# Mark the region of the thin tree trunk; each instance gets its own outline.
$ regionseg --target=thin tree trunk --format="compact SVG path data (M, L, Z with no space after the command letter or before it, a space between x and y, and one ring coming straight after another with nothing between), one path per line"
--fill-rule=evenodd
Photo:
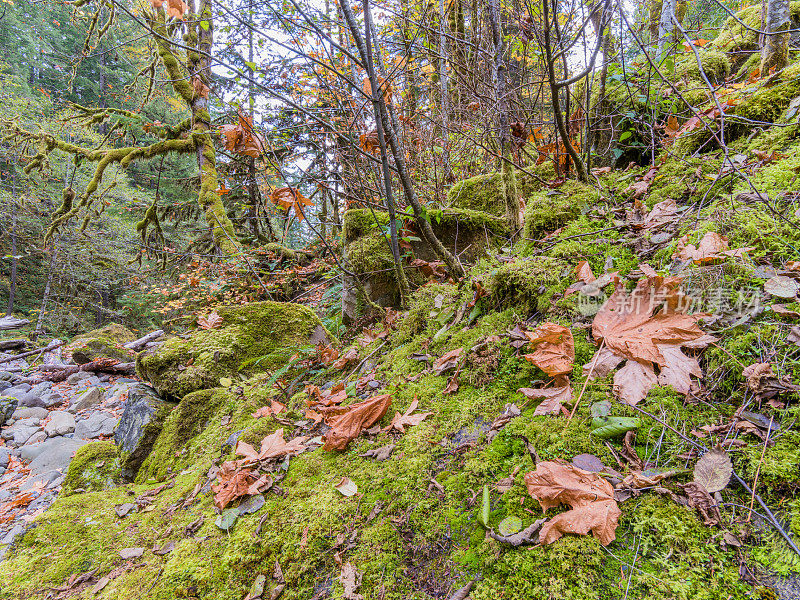
M59 236L58 240L54 241L52 247L52 253L48 268L48 273L45 287L34 333L34 339L38 337L43 330L44 316L48 301L50 296L56 259L58 252L58 245L62 236Z
M9 287L9 295L7 309L7 314L12 314L14 307L15 296L17 281L17 235L16 228L17 206L16 183L16 174L14 173L12 180L11 215L11 225L10 229L11 247L11 261Z
M764 0L767 4L765 29L767 33L764 37L764 44L761 51L761 74L766 75L772 70L780 70L788 65L788 53L790 38L791 21L789 0Z
M407 307L410 294L410 287L404 271L400 254L398 237L396 207L392 187L391 171L389 166L387 145L385 141L383 128L378 123L376 128L381 152L381 163L384 192L387 202L389 216L390 236L390 247L393 258L395 274L398 282L402 307ZM366 67L370 82L373 109L376 117L381 113L380 103L385 92L380 87L372 56L371 13L368 0L363 0L365 24L366 56Z
M450 128L449 123L450 105L449 90L448 65L447 18L445 10L445 0L439 0L440 39L439 42L439 69L440 103L442 127L442 131L444 179L451 183L454 179L451 166L449 148L449 136Z
M518 231L521 227L519 195L513 165L511 161L511 146L507 95L508 91L506 81L507 67L504 57L504 47L502 27L500 12L500 0L490 0L489 7L489 15L494 46L494 55L492 63L492 78L497 98L499 129L498 135L501 155L503 157L501 170L503 197L506 209L506 217L513 233Z
M658 28L658 38L657 61L661 62L665 57L666 46L672 41L672 36L674 28L672 18L675 12L676 0L663 0Z
M406 200L414 212L416 223L422 236L434 252L445 264L455 278L460 278L464 276L464 270L453 254L447 250L436 236L417 196L405 165L404 154L396 135L400 125L396 122L396 117L391 121L383 96L378 95L380 114L376 114L378 129L382 127L385 135L388 139L398 176L402 185ZM368 64L366 47L360 33L351 8L347 2L342 2L341 6L349 28L354 39L363 63ZM376 62L380 63L381 57L377 55ZM363 0L368 7L368 0Z

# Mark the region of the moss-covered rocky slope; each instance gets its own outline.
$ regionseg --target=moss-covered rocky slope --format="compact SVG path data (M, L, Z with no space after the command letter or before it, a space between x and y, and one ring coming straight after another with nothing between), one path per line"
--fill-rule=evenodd
M696 599L793 598L800 559L758 507L750 514L751 495L734 479L719 495L720 525L707 526L697 511L674 500L691 477L697 457L693 444L725 446L737 474L773 512L784 533L800 540L800 411L797 393L789 390L766 399L749 389L742 369L754 363L771 363L779 380L800 384L800 347L786 338L799 323L797 297L778 299L765 292L763 283L800 260L800 185L800 126L791 106L800 95L795 63L768 84L742 93L736 114L780 120L783 125L749 133L732 126L729 146L746 178L727 167L723 150L699 143L660 150L656 165L599 172L592 182L545 186L520 177L527 202L524 234L475 258L464 282L423 284L386 338L349 346L359 357L343 369L316 362L292 363L291 380L275 386L277 373L308 344L317 319L309 310L273 326L299 335L278 353L270 330L258 330L247 306L221 314L225 326L167 342L159 353L139 357L139 373L179 400L133 483L117 484L113 451L104 445L85 449L70 471L69 491L38 519L0 566L0 598L43 598L74 575L91 571L110 580L99 592L86 585L73 597L242 600L262 574L268 586L283 585L281 599L346 598L342 565L351 564L362 577L358 593L368 600L446 598L473 579L472 600L653 598ZM702 327L717 339L699 358L703 376L689 395L656 386L635 409L617 401L611 376L587 382L584 370L598 347L591 335L592 316L612 288L606 284L574 293L577 265L584 260L596 275L615 272L629 288L643 276L643 262L663 276L678 275L708 317ZM627 472L621 439L602 440L590 434L593 403L610 400L615 415L641 419L632 447L651 467L676 473L622 501L616 540L604 548L595 537L568 535L552 544L514 547L489 538L480 520L483 486L489 487L489 527L513 515L527 525L541 516L541 505L527 493L523 479L537 460L570 461L579 454L594 454L607 468ZM313 443L301 455L279 463L260 509L221 529L211 489L216 466L233 458L237 439L256 446L274 430L314 438L326 432L309 415L304 383L324 386L344 382L348 405L369 394L390 393L393 402L381 426L415 402L429 417L403 432L383 430L356 438L345 451L327 451ZM525 320L532 327L546 319L570 328L576 343L572 387L583 394L574 415L534 415L536 407L518 389L539 386L548 378L504 334ZM477 211L487 224L503 212L493 209L498 175L456 185L450 195L461 211ZM708 231L726 237L731 249L750 248L745 254L695 262L678 259L682 247L698 243ZM730 52L749 43L734 31L730 40L719 37L705 55L718 80L738 71ZM447 393L448 377L434 375L427 361L459 348L466 350L455 393ZM349 245L377 234L386 219L351 212L344 233ZM672 215L655 227L645 221L656 203L674 200ZM781 427L734 427L741 408ZM253 415L275 399L287 406L277 417ZM512 403L521 413L496 430L490 426ZM390 443L396 447L382 462L363 454ZM335 487L347 477L359 491L346 497ZM118 552L124 548L145 548L141 557L125 561ZM700 73L679 65L683 87ZM139 507L121 518L114 507L135 502ZM756 151L779 152L774 160L762 161ZM103 463L91 474L90 456ZM364 261L381 259L365 252Z

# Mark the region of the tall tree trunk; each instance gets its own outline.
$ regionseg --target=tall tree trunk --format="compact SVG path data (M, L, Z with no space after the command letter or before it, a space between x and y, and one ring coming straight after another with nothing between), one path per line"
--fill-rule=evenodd
M40 310L38 315L34 333L33 336L35 340L43 331L44 317L48 301L51 293L52 283L58 251L58 245L61 239L60 235L57 241L56 239L52 245L51 256L48 267L48 272Z
M190 75L193 89L189 99L193 122L193 130L198 140L196 153L200 177L199 203L204 212L215 243L224 255L233 255L239 250L232 224L226 213L221 197L218 192L219 186L215 149L210 130L211 121L208 104L208 99L213 82L210 61L213 43L213 21L212 0L200 0L197 18L190 26L190 43L197 51L187 51L187 65Z
M16 183L16 173L12 173L11 216L10 239L11 237L11 263L9 281L9 295L7 309L9 315L13 312L17 280L17 233L16 228L17 206Z
M496 93L499 125L498 135L501 155L503 159L502 166L502 188L506 212L506 217L511 227L512 233L517 232L521 227L519 195L513 166L511 162L511 150L506 78L507 66L504 57L504 47L500 7L500 0L490 0L489 7L489 16L494 46L494 55L492 63L492 78Z
M248 200L247 217L251 232L257 241L261 238L258 214L261 201L261 196L257 181L256 162L255 157L247 157L247 164L248 168L247 183ZM250 119L254 124L255 102L254 72L251 66L254 62L253 27L247 26L248 42L248 62L247 66L248 80L248 98ZM253 0L248 0L247 24L252 24L254 7ZM271 226L268 222L269 229L271 233Z
M381 152L381 164L383 179L384 194L386 198L389 216L390 234L389 243L393 258L395 274L398 282L402 307L407 307L410 295L410 287L402 263L399 247L396 208L392 187L391 170L389 165L387 144L384 137L385 132L379 124L376 128ZM381 99L385 93L380 87L375 67L373 62L371 13L368 0L363 0L364 17L365 21L366 68L370 82L372 104L376 118L381 112ZM388 79L383 82L388 86Z
M761 75L766 75L772 70L780 70L788 65L788 53L790 38L791 21L789 0L762 0L767 4L765 29L767 33L764 37L764 44L761 50Z
M440 106L441 113L442 131L444 179L451 183L454 179L450 162L449 143L449 138L450 128L449 124L450 106L449 88L448 65L448 21L445 9L445 0L439 0L439 19L440 23L439 64Z
M657 61L662 61L665 57L666 46L671 43L674 28L672 19L675 12L676 0L663 0L661 10L660 18L658 26L658 38Z

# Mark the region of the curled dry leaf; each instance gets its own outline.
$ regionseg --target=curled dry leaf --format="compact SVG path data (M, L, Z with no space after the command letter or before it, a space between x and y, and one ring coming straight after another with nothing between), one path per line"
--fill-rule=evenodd
M681 487L688 497L689 505L694 508L700 513L704 520L705 525L710 526L719 524L721 517L718 506L708 492L701 483L695 481L682 485Z
M285 443L283 436L283 428L277 430L263 439L260 446L260 450L256 451L252 446L242 441L238 441L236 448L236 454L245 457L242 466L249 466L260 461L266 461L283 457L296 455L304 451L305 447L304 443L308 437L299 436Z
M325 442L323 448L327 450L344 450L351 440L355 439L364 430L379 422L387 411L392 401L391 396L387 394L382 394L352 405L341 407L335 406L318 408L325 422L332 429L324 436Z
M348 350L337 360L332 365L334 369L341 370L347 367L349 364L358 360L358 352L354 347Z
M342 477L340 481L333 487L343 495L347 497L351 497L358 493L358 489L356 484L350 479L346 477Z
M549 544L557 540L565 533L574 533L584 535L592 532L604 546L614 541L616 529L621 512L614 498L614 490L612 485L597 474L584 471L572 465L547 461L537 463L536 470L525 475L525 482L529 493L539 501L544 511L562 504L570 506L571 510L558 515L542 526L539 540L544 544Z
M197 323L200 328L205 330L216 329L222 326L223 322L223 319L216 311L212 311L209 315L205 316L201 316L197 318Z
M270 400L270 406L261 407L252 413L252 417L258 419L258 418L267 417L279 414L281 412L287 408L283 404L275 400Z
M588 284L594 282L596 278L593 273L592 270L587 261L580 261L576 267L576 277L578 281Z
M384 429L385 432L393 429L405 434L405 427L408 427L420 424L422 421L433 413L431 412L412 414L417 409L418 403L418 399L415 395L414 399L408 409L402 414L397 411L389 426Z
M787 343L793 343L798 346L800 346L800 326L794 326L787 335L786 340Z
M710 493L714 493L720 491L726 487L733 472L733 469L730 457L724 450L717 448L708 452L699 459L695 466L693 475L694 481L699 483Z
M366 452L358 455L365 458L373 458L378 461L382 461L386 460L390 457L396 447L393 443L376 448L372 449Z
M760 399L769 399L784 393L794 391L800 391L800 387L791 383L787 377L778 378L775 374L770 363L755 363L748 366L743 369L743 375L746 379L748 388Z
M571 373L574 360L574 342L571 330L567 327L549 322L545 322L531 332L526 332L529 342L534 349L533 353L524 355L526 359L534 364L550 376L562 375Z
M249 156L254 158L258 158L266 152L266 142L264 138L254 127L253 122L249 115L240 112L238 116L238 121L236 125L224 125L219 128L225 139L224 142L225 147L228 152Z
M302 221L304 218L302 206L313 206L313 202L302 194L297 188L289 187L275 188L270 194L270 200L275 204L287 211L293 209L298 220Z
M461 348L457 348L446 353L434 361L433 368L435 375L441 375L446 372L455 368L459 363L464 350Z
M558 414L562 411L562 404L566 402L571 403L573 399L573 391L570 384L560 387L546 388L542 389L526 388L520 388L518 391L522 393L528 398L543 400L537 407L534 412L534 416Z

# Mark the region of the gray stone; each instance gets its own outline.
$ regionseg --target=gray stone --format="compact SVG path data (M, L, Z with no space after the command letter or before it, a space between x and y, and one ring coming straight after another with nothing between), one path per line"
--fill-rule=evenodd
M53 387L53 382L49 381L43 381L36 384L31 388L30 392L35 393L40 395L49 390Z
M0 371L0 381L9 381L13 379L14 378L14 374L7 371Z
M91 439L103 436L109 436L113 434L117 421L116 417L107 413L97 412L91 415L87 418L77 421L74 432L74 437L80 439Z
M9 531L0 539L0 545L8 545L12 543L15 539L17 537L21 535L25 532L25 526L21 524L16 525Z
M45 440L48 436L44 431L40 429L32 435L26 440L25 444L36 444L41 442Z
M72 374L67 377L67 382L71 385L75 385L82 381L87 379L91 377L91 373L84 371L80 371Z
M40 444L22 447L22 459L30 461L29 467L32 475L37 476L55 470L65 472L77 449L86 444L88 441L64 437L54 437L46 440Z
M91 387L84 392L69 408L73 408L77 411L83 410L99 403L103 400L104 394L104 389L97 387Z
M12 386L11 382L2 380L0 380L0 392L1 392L11 387L13 387Z
M174 406L163 400L153 388L144 384L138 384L130 387L122 415L114 433L114 439L122 454L122 464L126 478L133 479L144 461L149 454L156 439L162 429L164 420Z
M0 426L4 425L12 416L16 409L19 401L15 398L7 397L0 397Z
M16 447L21 447L36 433L41 430L39 426L27 425L20 421L3 433L3 437L9 441L9 445ZM10 434L11 437L6 437Z
M30 391L31 387L28 383L22 383L6 389L2 393L2 397L12 397L18 399Z
M47 408L51 408L55 406L64 402L63 396L58 392L54 390L51 390L46 392L41 396L41 400Z
M45 404L39 394L34 392L30 391L19 397L19 406L26 407L39 407L44 408Z
M11 454L9 449L4 447L0 447L0 467L4 468L8 465L10 458Z
M74 417L71 413L64 411L54 411L50 413L50 420L45 426L45 432L48 437L62 436L75 431L76 422Z
M22 419L31 418L42 419L47 418L50 414L50 412L43 408L37 407L20 407L15 410L12 416L15 419Z

